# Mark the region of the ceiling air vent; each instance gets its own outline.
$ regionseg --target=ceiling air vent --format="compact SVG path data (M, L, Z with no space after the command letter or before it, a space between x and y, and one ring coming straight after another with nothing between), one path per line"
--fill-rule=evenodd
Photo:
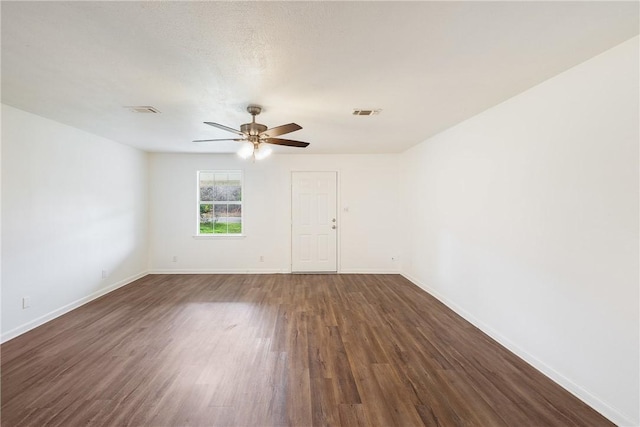
M151 106L128 106L124 108L129 108L132 112L139 113L160 113L160 111L155 108Z
M363 116L367 116L376 115L380 113L382 109L354 109L352 114L354 115Z

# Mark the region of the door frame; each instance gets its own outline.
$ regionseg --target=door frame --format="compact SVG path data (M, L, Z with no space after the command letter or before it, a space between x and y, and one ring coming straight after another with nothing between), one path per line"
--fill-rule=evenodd
M337 223L336 234L336 274L341 274L341 226L342 222L341 215L341 183L340 178L341 174L339 169L307 169L303 170L299 169L289 169L289 195L288 199L289 205L289 274L293 273L293 202L293 173L300 173L332 172L336 174L336 219ZM312 271L306 274L314 274ZM333 274L331 273L323 273L326 274Z

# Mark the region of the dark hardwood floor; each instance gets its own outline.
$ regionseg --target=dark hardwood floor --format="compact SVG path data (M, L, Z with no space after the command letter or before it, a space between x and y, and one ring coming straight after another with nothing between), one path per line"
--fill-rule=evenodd
M150 275L1 345L2 426L322 426L604 426L613 424L399 275Z

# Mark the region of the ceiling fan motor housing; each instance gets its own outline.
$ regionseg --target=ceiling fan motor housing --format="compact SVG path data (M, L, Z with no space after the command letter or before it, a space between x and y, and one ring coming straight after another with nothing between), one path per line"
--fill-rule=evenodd
M245 133L245 134L254 136L258 134L267 130L267 126L257 123L254 122L250 123L242 124L240 128L241 128L241 132Z

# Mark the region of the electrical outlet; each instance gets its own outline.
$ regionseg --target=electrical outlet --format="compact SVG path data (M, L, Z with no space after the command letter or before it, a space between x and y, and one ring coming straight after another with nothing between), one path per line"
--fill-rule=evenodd
M260 262L264 262L264 256L261 255L259 259Z
M102 270L102 278L104 279L108 277L108 275L107 270Z
M172 258L172 262L174 262L174 263L178 261L178 257L174 255Z
M24 309L29 308L31 304L30 301L30 297L23 297L22 302L22 308Z

